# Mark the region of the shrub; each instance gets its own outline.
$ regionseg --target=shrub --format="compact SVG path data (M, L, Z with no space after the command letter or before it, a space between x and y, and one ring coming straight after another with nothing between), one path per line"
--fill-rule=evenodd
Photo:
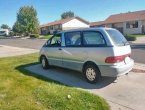
M32 34L31 33L30 38L39 38L39 34Z
M136 37L135 36L127 35L125 36L128 41L135 41L136 39Z
M12 31L10 31L9 35L12 36L14 36L16 34Z

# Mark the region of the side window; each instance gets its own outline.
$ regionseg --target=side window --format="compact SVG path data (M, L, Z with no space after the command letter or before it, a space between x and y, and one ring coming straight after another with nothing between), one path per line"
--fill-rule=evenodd
M79 32L68 32L70 33L65 33L65 45L68 46L80 46L82 44L81 41L81 33Z
M57 34L53 36L49 44L49 46L54 47L60 47L61 45L61 34Z
M94 45L100 46L105 45L105 42L101 33L93 31L94 32L89 31L87 32L83 32L83 44L86 46L96 46Z

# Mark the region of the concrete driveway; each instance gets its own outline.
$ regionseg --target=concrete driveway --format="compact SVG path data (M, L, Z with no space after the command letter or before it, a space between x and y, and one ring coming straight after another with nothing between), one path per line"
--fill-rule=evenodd
M10 46L0 45L0 58L3 57L15 56L20 55L28 54L38 52L38 50L34 49L23 48L15 47Z
M114 78L104 77L101 82L100 82L97 84L90 84L85 81L81 74L77 72L59 68L53 67L51 69L47 70L43 70L41 66L41 65L37 64L39 65L35 65L24 68L34 73L47 77L47 78L55 80L67 85L79 88L90 92L101 96L105 98L111 106L112 110L144 110L145 106L145 74L141 73L136 73L130 72L129 75L127 75L117 78L119 79Z

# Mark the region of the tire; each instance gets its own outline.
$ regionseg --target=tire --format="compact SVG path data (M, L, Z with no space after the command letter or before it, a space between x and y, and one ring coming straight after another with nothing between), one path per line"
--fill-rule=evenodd
M41 57L40 61L43 69L48 69L50 67L48 63L48 61L45 56L41 56Z
M101 77L101 75L99 69L93 64L87 64L84 69L83 73L85 78L87 81L88 82L93 84L94 83L100 82L99 81Z

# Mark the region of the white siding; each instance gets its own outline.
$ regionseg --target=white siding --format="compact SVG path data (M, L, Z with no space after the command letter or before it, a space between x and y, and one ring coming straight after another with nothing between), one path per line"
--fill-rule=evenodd
M141 22L143 23L141 24L145 25L145 20Z
M118 28L122 28L123 27L123 23L115 23L114 26Z
M138 28L126 28L126 22L123 23L124 33L125 34L141 34L142 32L142 25L141 21L138 21Z
M112 28L112 24L106 24L105 27Z
M113 23L114 27L120 28L123 27L123 23ZM112 28L112 24L106 24L106 27Z
M70 20L69 22L63 24L62 27L63 30L73 29L82 28L88 28L89 26L89 25L77 19L72 19L74 20Z

